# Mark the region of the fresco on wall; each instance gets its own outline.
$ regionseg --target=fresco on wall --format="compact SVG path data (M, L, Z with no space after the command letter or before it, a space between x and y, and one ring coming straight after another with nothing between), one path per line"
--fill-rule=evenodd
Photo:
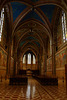
M64 50L62 51L57 54L56 55L56 68L61 68L65 67L66 61L66 52L65 54L66 50ZM47 61L47 71L51 71L52 69L52 58L50 57Z
M56 68L64 67L66 62L66 54L64 49L63 51L57 54L56 57Z
M57 33L57 35L58 47L61 46L62 42L62 35L59 33Z
M62 43L62 31L61 28L62 28L61 18L59 19L59 21L58 21L58 27L57 27L57 42L59 42L57 43L59 48L60 47ZM61 16L60 16L61 17Z
M52 71L52 57L50 57L47 61L47 71Z
M7 55L0 47L0 67L6 67L7 63Z

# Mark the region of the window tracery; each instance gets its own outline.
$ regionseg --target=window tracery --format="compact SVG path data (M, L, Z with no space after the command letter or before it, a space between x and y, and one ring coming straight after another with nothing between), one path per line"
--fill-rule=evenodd
M66 26L66 17L64 11L62 11L62 25L63 37L63 42L67 41L67 37Z
M4 19L4 8L2 8L0 18L0 42L2 37L2 32Z
M33 57L33 64L36 64L36 60L34 54Z
M24 55L23 58L23 64L27 63L26 62L26 55Z
M31 64L31 54L29 52L28 57L28 64Z
M36 64L36 59L34 53L33 55L30 53L26 54L28 55L24 54L23 59L23 63L24 65L27 61L27 64Z

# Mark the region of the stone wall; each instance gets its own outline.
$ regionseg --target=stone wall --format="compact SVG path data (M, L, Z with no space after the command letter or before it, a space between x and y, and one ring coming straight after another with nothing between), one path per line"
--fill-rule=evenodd
M51 72L52 70L52 57L49 57L47 60L47 71Z
M33 70L37 70L38 69L37 64L33 64L32 65L30 64L29 64L25 65L27 64L22 64L22 60L20 63L20 69L23 70L21 69L26 70L28 69Z
M67 47L64 48L60 50L60 51L55 54L56 64L56 76L58 76L60 78L65 77L65 70L66 58L66 49Z
M67 48L67 40L66 43L63 43L63 39L62 26L62 12L60 9L59 16L57 16L56 23L55 29L56 27L55 33L56 37L55 35L55 43L56 41L55 45L56 47L57 46L57 50L55 52L55 60L56 64L55 62L56 66L55 64L56 68L56 76L60 78L64 77L65 79L65 64L67 63L66 58L67 60L67 52L66 54L67 50L66 52ZM49 57L47 60L47 75L52 75L52 57ZM66 18L67 19L67 15ZM66 26L67 26L67 25L66 24ZM66 21L67 21L67 20L66 20ZM57 44L57 45L56 45L56 44Z
M10 71L10 75L13 75L14 65L14 60L11 56L11 64Z
M65 77L65 71L66 57L67 56L66 53L67 47L66 47L62 49L55 54L56 68L56 76L60 78ZM52 75L52 57L51 57L47 59L47 75Z
M3 76L1 77L5 77L6 73L7 63L7 53L4 49L0 47L0 77Z
M62 28L62 14L60 14L59 19L57 25L57 46L59 49L62 44L63 44L63 40L62 35L63 37ZM62 12L61 11L61 13L62 13Z

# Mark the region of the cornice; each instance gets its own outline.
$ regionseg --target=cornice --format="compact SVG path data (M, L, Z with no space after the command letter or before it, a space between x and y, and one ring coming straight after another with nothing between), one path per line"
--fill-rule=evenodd
M63 43L58 49L58 51L54 54L56 55L66 49L67 49L67 42L65 43Z
M0 43L0 48L8 55L7 51L6 51L2 45Z

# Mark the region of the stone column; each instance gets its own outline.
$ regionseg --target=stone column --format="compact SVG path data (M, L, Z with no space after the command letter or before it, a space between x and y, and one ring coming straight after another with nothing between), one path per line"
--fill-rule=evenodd
M67 66L67 46L66 48L66 52L65 50L66 58L66 63L65 63Z
M20 57L20 68L22 71L22 57Z
M41 74L45 75L47 70L47 55L43 49L43 73Z
M22 59L22 71L23 69L23 56L21 57Z
M46 74L47 70L47 55L48 54L44 53L44 74Z
M52 41L50 39L50 55L52 55Z
M66 85L66 95L67 93L67 64L65 64L65 73Z
M19 76L20 65L20 61L18 59L17 68L17 73Z
M11 62L11 39L9 37L8 42L8 50L7 63L7 69L6 73L9 77L10 76L10 72Z
M41 74L41 64L42 62L41 55L39 55L39 64L40 76Z
M17 57L17 51L15 51L14 54L14 75L16 75L16 70L18 69L16 69Z
M31 53L31 69L32 71L33 63L33 55Z
M27 66L28 54L26 54L26 69L27 71Z
M43 65L42 68L43 66L42 71L42 75L45 75L45 54L43 54L43 59L42 57L43 61L42 62Z
M40 63L41 61L41 75L43 75L43 54L41 57Z
M53 41L52 48L52 74L55 75L56 75L56 65L55 62L56 64L55 59L55 43Z
M35 58L36 61L35 66L36 69L39 70L39 66L38 63L39 59L38 54Z
M10 71L11 61L11 48L12 47L8 46L8 51L7 62L7 75L10 75Z
M36 64L35 65L37 69L38 71L39 69L39 75L40 73L40 65L39 54L37 54L35 58L36 60Z
M67 47L66 49L66 59L65 70L65 75L66 87L66 95L67 93Z

